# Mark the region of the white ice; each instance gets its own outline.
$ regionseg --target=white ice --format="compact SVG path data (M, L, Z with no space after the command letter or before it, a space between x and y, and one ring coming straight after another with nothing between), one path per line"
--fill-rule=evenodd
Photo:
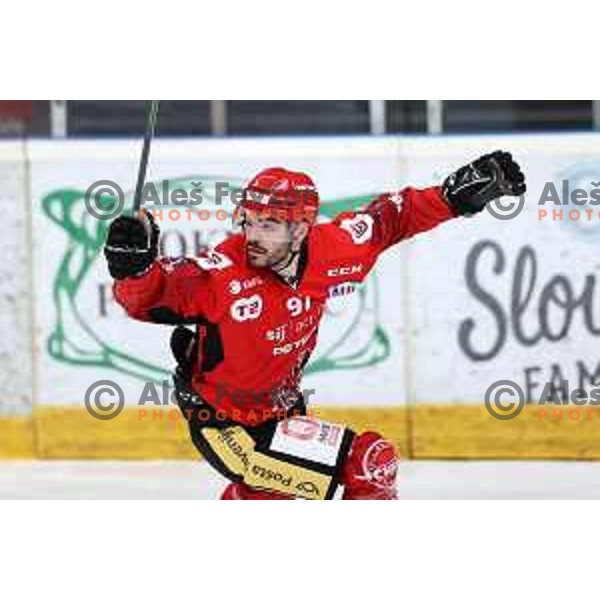
M226 481L213 472L206 463L185 461L0 461L0 499L217 499ZM600 462L475 461L405 461L400 466L399 491L402 499L600 499Z

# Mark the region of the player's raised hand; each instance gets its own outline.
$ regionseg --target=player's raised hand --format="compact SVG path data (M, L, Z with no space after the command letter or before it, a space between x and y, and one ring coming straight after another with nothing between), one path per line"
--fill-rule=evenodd
M158 255L158 240L160 231L152 216L148 211L144 211L143 217L139 218L127 216L120 216L111 223L108 234L104 252L108 265L109 272L114 279L120 279L141 274L151 265Z
M526 191L525 177L519 166L510 153L501 151L496 151L492 153L484 155L453 173L443 182L442 191L447 201L459 214L468 215L480 212L488 202L504 196L519 196Z

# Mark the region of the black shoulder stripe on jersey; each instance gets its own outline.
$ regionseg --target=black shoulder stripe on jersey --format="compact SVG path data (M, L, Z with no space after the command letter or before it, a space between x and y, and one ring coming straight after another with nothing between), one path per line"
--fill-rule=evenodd
M189 317L184 317L178 314L172 309L170 307L162 306L158 306L149 310L148 313L152 321L158 324L177 325L190 325L197 324L206 320L201 315Z
M195 334L190 330L181 326L176 327L172 332L170 344L172 353L178 364L188 376L193 375L194 365L203 373L210 372L223 361L224 355L222 339L218 325L202 319L202 322L197 324L197 330ZM198 356L198 341L200 345L200 356Z
M205 322L197 327L204 329L203 335L198 337L202 338L201 352L201 370L205 373L211 371L223 361L224 355L222 340L218 325L205 320Z

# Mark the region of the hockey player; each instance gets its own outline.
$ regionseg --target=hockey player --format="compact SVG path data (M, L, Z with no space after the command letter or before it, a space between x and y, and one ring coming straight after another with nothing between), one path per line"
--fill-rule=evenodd
M105 248L109 271L115 280L114 296L132 318L176 326L170 342L178 364L175 379L180 408L188 419L192 441L209 463L231 481L222 495L222 499L331 499L339 485L343 485L343 499L396 499L397 458L393 445L376 432L354 432L345 426L306 417L306 401L300 390L300 376L317 342L317 332L329 291L342 283L363 281L385 249L453 218L480 212L488 202L506 195L517 196L525 192L525 177L510 154L498 151L475 160L447 178L442 186L423 189L407 188L397 193L379 195L361 211L342 213L331 223L315 224L319 206L318 192L310 176L278 167L264 170L247 183L236 215L242 230L196 259L157 258L159 230L148 212L140 219L122 216L111 223ZM196 325L195 334L184 325Z

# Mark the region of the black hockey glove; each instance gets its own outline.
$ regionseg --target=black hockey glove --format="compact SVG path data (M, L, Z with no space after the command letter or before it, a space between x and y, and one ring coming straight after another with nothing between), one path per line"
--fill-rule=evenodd
M158 241L160 230L149 212L145 211L144 216L140 219L135 217L121 216L114 220L110 226L104 251L110 273L113 278L117 280L140 274L147 270L156 258L158 253Z
M483 156L459 169L445 180L442 187L443 194L450 205L459 215L470 215L481 211L487 203L503 196L519 196L526 192L525 178L519 166L513 159L511 154L503 151L497 151Z

